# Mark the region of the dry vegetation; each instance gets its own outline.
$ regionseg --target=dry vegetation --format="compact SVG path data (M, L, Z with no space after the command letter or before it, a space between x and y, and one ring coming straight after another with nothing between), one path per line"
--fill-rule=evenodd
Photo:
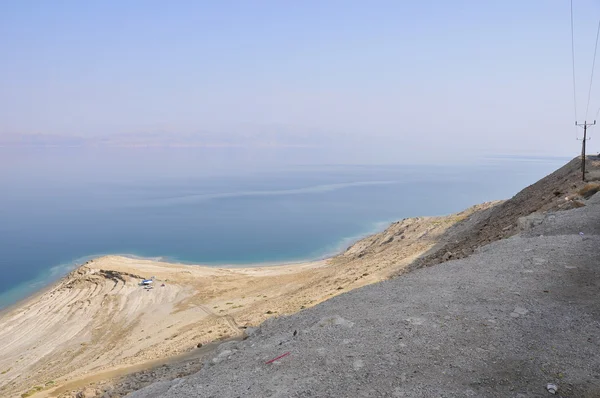
M588 199L589 198L599 191L600 191L600 184L598 183L590 183L588 184L587 184L582 188L578 191L579 195L583 197L584 199Z

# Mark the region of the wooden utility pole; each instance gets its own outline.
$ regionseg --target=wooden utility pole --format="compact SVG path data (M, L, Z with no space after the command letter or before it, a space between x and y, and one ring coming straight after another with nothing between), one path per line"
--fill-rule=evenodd
M593 123L587 123L587 121L584 121L584 123L575 123L577 127L578 126L583 127L584 132L582 142L582 168L581 166L582 172L582 180L585 181L585 171L586 149L586 141L590 139L588 138L587 137L587 127L590 126L597 124L596 123L595 119Z

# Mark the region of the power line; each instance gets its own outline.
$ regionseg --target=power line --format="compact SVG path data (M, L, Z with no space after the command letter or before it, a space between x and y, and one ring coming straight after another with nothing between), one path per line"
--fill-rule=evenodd
M581 158L582 180L585 181L586 165L586 141L588 140L587 133L588 127L592 127L596 125L596 120L594 119L593 123L588 123L587 118L588 114L595 67L595 63L597 52L598 43L600 35L600 21L599 21L597 30L590 80L590 85L588 91L588 96L585 114L585 118L583 123L578 123L577 120L576 83L575 63L574 34L573 0L571 0L570 3L571 31L571 41L573 89L573 95L576 137L577 137L577 127L583 127L582 151ZM600 108L596 115L597 116L600 112Z
M593 120L598 120L598 118L600 114L600 108L598 108L598 109ZM590 132L592 132L594 129L596 125L592 125L590 128Z
M574 37L574 33L573 10L573 0L571 0L570 5L571 27L571 33L572 55L572 68L573 90L574 114L575 122L577 119L577 109L576 92L576 88L575 65L575 60ZM577 131L576 127L574 131Z
M586 107L585 120L587 120L588 113L591 96L592 87L594 74L595 62L597 51L598 45L598 41L600 34L600 22L599 20L598 26L595 45L594 54L591 73L589 90L588 91L588 98Z

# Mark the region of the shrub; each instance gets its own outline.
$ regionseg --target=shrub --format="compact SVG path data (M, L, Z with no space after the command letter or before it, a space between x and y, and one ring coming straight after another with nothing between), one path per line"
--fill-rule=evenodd
M587 199L594 195L596 193L600 191L600 184L594 183L590 183L581 188L578 193L584 198Z

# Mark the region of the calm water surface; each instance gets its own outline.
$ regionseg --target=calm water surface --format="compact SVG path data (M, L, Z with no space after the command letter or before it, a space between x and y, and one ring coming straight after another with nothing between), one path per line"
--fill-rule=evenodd
M382 229L391 221L411 216L448 214L484 201L507 198L565 163L568 159L546 158L531 159L513 158L486 159L468 165L318 166L281 166L248 159L237 163L235 158L223 161L200 151L177 149L165 150L47 149L18 149L0 148L0 307L13 303L63 275L88 258L104 254L123 254L213 265L286 262L320 258L341 250L358 237Z

